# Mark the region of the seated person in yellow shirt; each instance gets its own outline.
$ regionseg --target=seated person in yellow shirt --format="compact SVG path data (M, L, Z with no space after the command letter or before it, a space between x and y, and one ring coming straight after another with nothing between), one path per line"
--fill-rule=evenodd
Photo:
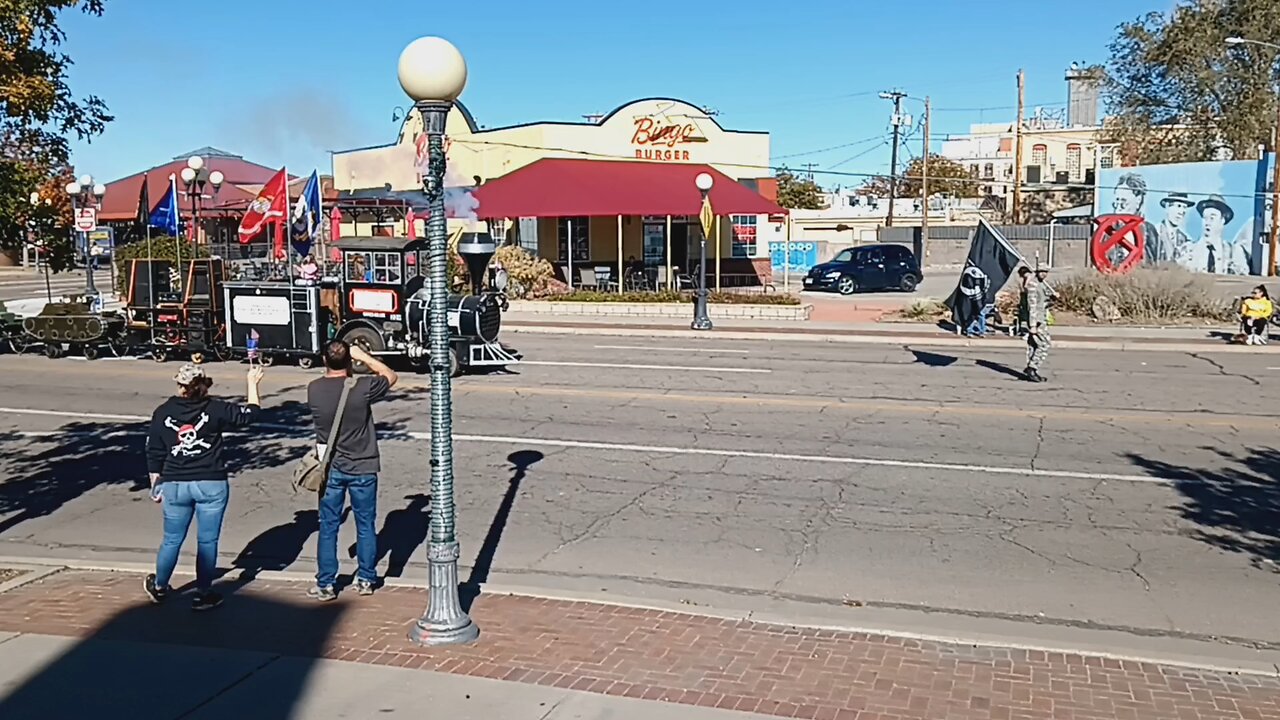
M1250 296L1243 301L1241 312L1242 327L1245 335L1245 344L1258 345L1266 344L1265 332L1267 324L1274 313L1274 306L1265 287L1260 285L1254 288Z

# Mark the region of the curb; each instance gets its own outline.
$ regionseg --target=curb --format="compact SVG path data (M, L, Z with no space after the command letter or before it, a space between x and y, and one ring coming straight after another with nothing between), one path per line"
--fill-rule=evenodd
M836 344L901 345L980 348L1025 349L1025 342L996 339L976 341L944 336L901 333L896 336L823 333L819 331L809 332L786 332L727 330L697 331L675 328L657 330L651 327L600 326L594 327L579 325L570 326L505 324L502 329L517 334L623 336L634 337L652 337L656 331L669 338L715 338L725 340L786 341ZM1257 348L1240 345L1222 344L1210 341L1173 342L1054 339L1054 348L1105 350L1127 352L1257 353Z
M941 644L1066 654L1152 664L1219 673L1280 678L1280 653L1270 653L1269 657L1249 660L1221 657L1212 661L1201 659L1205 653L1191 649L1147 653L1114 651L1115 644L1104 637L1093 643L1074 644L1070 643L1054 644L997 633L939 633L919 632L881 625L832 622L824 618L770 611L718 608L691 602L676 602L650 598L636 598L599 591L551 590L545 588L515 584L485 583L483 594L513 596L634 608L736 621L907 639ZM0 556L0 565L17 569L29 566L33 570L0 586L0 592L8 591L64 571L77 571L144 574L155 569L151 563L127 562L101 562L31 557L15 558ZM312 583L314 574L297 571L262 571L256 578L296 583ZM383 581L387 587L426 589L426 583L386 577ZM1207 643L1193 642L1203 648Z

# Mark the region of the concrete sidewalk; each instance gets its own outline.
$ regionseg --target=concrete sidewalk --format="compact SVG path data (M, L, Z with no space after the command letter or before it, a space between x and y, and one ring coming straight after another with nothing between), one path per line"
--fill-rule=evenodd
M647 720L748 720L765 716L715 709L610 696L580 691L395 667L249 651L116 640L81 639L39 634L0 633L0 717L63 719L93 717L139 720L194 720L236 718L247 720L324 720L430 716L463 720L574 720L588 718L643 718Z

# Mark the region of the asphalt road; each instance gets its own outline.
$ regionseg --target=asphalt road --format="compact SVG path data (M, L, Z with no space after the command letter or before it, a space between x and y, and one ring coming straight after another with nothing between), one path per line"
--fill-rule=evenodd
M693 599L722 593L893 607L923 607L954 614L1263 644L1279 647L1280 496L1274 408L1280 360L1269 353L1199 356L1174 353L1059 351L1050 360L1047 385L1027 385L1011 375L1025 359L1014 351L748 342L511 335L528 362L502 373L465 377L455 383L458 508L463 557L475 580L515 578L527 586L580 588ZM146 561L159 539L159 513L141 490L144 473L138 424L169 390L174 364L4 356L0 425L0 554ZM303 388L314 372L272 367L266 383L267 426L235 442L238 472L222 545L226 565L312 570L314 522L309 501L288 488L292 463L303 451L307 426ZM391 574L421 574L426 519L427 379L411 375L398 397L378 410L386 438L379 507ZM241 366L214 366L215 391L240 392Z

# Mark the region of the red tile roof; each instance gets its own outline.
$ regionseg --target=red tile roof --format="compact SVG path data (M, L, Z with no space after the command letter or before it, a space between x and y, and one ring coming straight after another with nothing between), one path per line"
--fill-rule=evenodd
M506 175L489 181L476 190L477 216L483 218L661 215L697 215L701 207L701 197L694 178L701 172L709 173L715 181L709 197L717 215L742 214L786 214L786 209L707 165L549 158L540 160Z

